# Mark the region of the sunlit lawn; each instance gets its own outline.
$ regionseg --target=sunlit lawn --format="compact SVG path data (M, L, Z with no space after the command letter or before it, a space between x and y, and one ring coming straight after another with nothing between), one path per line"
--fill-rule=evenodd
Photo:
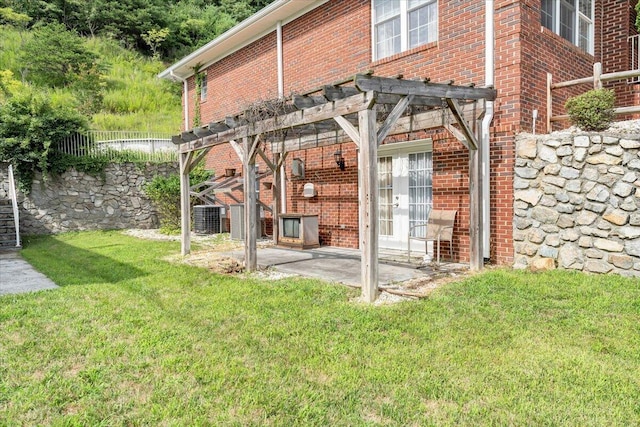
M588 276L567 272L541 274L496 270L438 289L429 299L376 307L350 302L357 292L341 286L303 279L262 281L241 276L219 276L202 269L169 263L161 259L179 252L179 244L136 239L117 232L86 232L28 239L21 254L63 288L54 291L0 297L0 425L240 425L347 425L500 425L640 426L640 280L609 276Z

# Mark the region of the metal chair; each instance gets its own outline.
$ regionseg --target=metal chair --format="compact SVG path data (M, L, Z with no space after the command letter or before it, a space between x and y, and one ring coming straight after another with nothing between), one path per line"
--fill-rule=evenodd
M457 210L431 210L427 222L411 226L409 230L408 241L408 260L410 263L411 257L411 240L416 240L425 241L425 253L428 253L428 241L436 242L437 254L437 262L440 263L440 242L445 241L449 242L450 255L450 259L453 260L452 243L455 218ZM416 236L416 229L427 227L423 237Z

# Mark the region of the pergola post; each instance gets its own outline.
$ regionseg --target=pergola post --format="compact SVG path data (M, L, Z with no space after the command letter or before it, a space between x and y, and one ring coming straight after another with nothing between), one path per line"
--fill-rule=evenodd
M275 166L273 170L272 197L272 229L273 237L272 237L274 245L278 245L279 233L279 222L281 199L281 193L280 189L281 183L281 160L282 154L278 153L274 153L274 160Z
M245 271L252 272L257 270L257 248L256 207L256 184L255 161L255 152L250 145L250 139L244 136L243 141L244 152L243 161L244 197L245 244Z
M359 160L360 166L359 170L361 187L360 194L359 213L360 217L361 281L362 298L364 302L372 303L376 300L378 293L378 175L377 159L378 139L376 129L376 112L370 108L359 112L359 134L360 139Z
M469 195L470 217L469 238L470 242L470 269L473 271L481 270L483 266L483 252L482 211L482 170L481 166L482 162L482 153L480 149L469 149Z
M189 174L190 168L189 161L192 153L186 152L188 153L179 153L180 183L180 192L181 196L180 200L181 210L181 254L184 256L190 254L190 230L191 226L190 221L190 181Z

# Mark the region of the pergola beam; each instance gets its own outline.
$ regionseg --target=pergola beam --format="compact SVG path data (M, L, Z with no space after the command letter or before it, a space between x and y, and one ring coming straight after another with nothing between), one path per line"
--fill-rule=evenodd
M338 115L343 116L361 111L370 108L375 102L375 93L371 91L362 93L342 99L315 106L298 111L252 123L235 127L226 131L202 139L199 144L195 144L196 149L201 149L227 142L244 138L295 127L331 119ZM181 145L180 151L192 151L191 145Z
M351 139L355 143L357 147L360 147L360 134L357 128L354 126L346 119L342 116L335 116L334 119L342 129Z
M449 107L449 108L460 127L463 134L467 142L466 147L471 150L477 150L479 145L472 131L464 117L458 102L454 99L447 99L446 101Z
M414 95L408 95L399 100L380 128L377 135L377 140L378 146L385 139L400 117L404 112L409 104L413 99Z
M271 147L273 152L286 152L326 146L332 145L349 141L349 136L343 131L331 132L282 141L272 143ZM443 122L443 115L441 110L434 110L405 117L400 117L392 128L387 136L413 132L414 131L437 128L447 124L451 124L452 120ZM475 116L480 109L472 104L463 104L461 109L464 119L470 121L480 118Z
M431 83L413 80L394 79L361 75L355 76L355 84L357 88L363 91L372 91L390 94L426 96L426 97L450 99L472 100L481 99L492 101L496 99L497 93L493 88L481 88Z

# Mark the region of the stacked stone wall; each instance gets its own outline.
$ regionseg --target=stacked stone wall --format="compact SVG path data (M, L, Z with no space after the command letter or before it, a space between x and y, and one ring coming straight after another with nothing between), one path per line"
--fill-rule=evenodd
M43 178L41 174L36 175L31 192L27 195L19 193L18 197L20 212L20 228L22 234L46 234L73 231L99 229L158 228L157 210L144 192L144 185L158 175L165 176L178 173L177 163L156 164L152 163L143 164L125 163L108 165L102 176L95 176L74 170L68 171L58 177ZM5 168L0 168L0 199L9 194Z
M516 162L514 184L514 264L516 268L563 268L595 273L616 273L626 276L640 277L640 128L637 133L614 134L610 133L584 133L558 132L548 135L535 136L523 134L516 137Z

